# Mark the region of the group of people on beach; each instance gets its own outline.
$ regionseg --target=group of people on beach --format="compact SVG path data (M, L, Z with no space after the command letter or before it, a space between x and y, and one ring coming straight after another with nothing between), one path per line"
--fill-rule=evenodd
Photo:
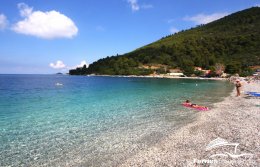
M188 106L194 108L202 108L203 107L204 108L205 107L205 109L209 109L207 107L203 106L200 106L196 104L190 102L190 100L186 100L183 104L184 106ZM240 81L240 80L237 79L235 83L237 93L236 97L237 95L237 97L241 95L241 89L242 85Z

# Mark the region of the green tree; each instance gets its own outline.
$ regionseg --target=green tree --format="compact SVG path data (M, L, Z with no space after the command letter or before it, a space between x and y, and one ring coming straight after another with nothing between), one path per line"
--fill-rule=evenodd
M225 72L229 74L232 74L239 73L241 69L241 67L240 63L236 62L232 62L232 63L226 65L226 67Z

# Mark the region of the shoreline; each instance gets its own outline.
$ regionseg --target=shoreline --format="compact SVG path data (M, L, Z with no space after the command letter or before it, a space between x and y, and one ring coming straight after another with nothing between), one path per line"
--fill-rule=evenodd
M229 78L219 78L213 77L209 78L199 77L179 77L175 76L161 75L149 76L145 76L129 75L87 75L85 76L92 77L116 77L121 78L119 77L124 78L152 78L159 79L163 78L168 79L187 79L208 80L213 80L224 81L228 81Z
M252 91L260 92L260 81L257 82L243 85L242 97L235 97L236 93L235 87L231 94L222 101L214 104L214 106L209 112L199 112L196 121L186 125L165 137L164 140L145 150L142 150L137 154L123 162L120 166L124 167L131 166L187 166L191 167L196 166L219 166L223 167L230 166L257 166L260 162L260 140L259 142L260 134L260 98L246 98L243 92ZM225 147L206 150L206 148L209 143L217 138L221 138L230 143L238 143L236 155L241 155L244 153L252 154L251 155L234 158L227 156L221 156L210 158L210 156L219 153L234 153L233 147Z

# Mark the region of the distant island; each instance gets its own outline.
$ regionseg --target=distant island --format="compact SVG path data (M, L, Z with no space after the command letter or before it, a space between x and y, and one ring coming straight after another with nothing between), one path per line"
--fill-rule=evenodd
M102 75L136 75L169 74L182 74L188 76L196 75L197 76L205 75L210 76L219 76L224 73L233 74L237 73L241 76L245 76L252 75L254 71L260 64L260 7L253 7L248 9L234 13L230 15L205 25L199 25L195 28L183 31L164 37L157 41L126 54L107 57L99 60L89 65L89 67L84 66L81 68L71 69L69 72L70 75L87 75L91 74Z

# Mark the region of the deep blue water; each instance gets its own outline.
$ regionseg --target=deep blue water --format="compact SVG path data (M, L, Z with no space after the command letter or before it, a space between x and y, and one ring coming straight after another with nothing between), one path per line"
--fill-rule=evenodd
M233 86L223 81L176 79L135 78L111 77L97 77L54 75L0 75L0 166L114 166L125 160L128 157L135 154L139 151L148 148L161 140L178 128L190 122L195 120L197 111L185 108L180 105L184 100L189 99L195 103L211 107L213 103L221 100L231 92ZM57 87L56 83L64 84Z

